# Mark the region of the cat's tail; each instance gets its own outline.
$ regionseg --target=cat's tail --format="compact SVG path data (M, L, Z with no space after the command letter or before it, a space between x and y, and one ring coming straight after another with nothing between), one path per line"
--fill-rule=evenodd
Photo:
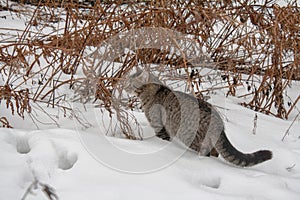
M215 146L215 147L225 160L238 166L245 167L249 167L263 162L271 159L272 157L272 152L268 150L261 150L253 153L245 154L239 151L231 144L226 135L224 131L222 131L218 140Z

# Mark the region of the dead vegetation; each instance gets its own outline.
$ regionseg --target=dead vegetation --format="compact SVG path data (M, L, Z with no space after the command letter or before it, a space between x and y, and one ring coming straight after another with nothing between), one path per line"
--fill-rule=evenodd
M128 116L125 110L114 104L112 94L118 82L133 68L139 64L154 64L152 69L165 72L162 76L186 81L189 88L198 96L208 92L225 87L202 88L202 84L213 81L209 75L203 77L198 70L203 66L219 70L214 79L227 82L228 95L247 97L243 105L257 111L283 118L287 118L298 102L300 97L285 102L285 89L291 85L293 80L300 80L300 8L296 0L290 2L287 6L281 7L271 0L255 1L249 0L183 1L177 0L163 1L85 1L81 3L74 1L64 1L46 0L44 1L33 1L29 4L16 3L11 1L1 1L1 15L6 18L13 14L27 20L25 29L19 30L12 28L0 28L2 32L0 50L0 71L1 77L0 98L7 108L24 118L24 112L31 113L31 105L35 103L45 103L53 107L58 107L67 112L69 108L61 103L66 101L66 94L60 94L59 89L63 87L76 90L75 100L85 102L93 102L106 109L112 114L117 114L123 131L127 137L131 137L130 127L124 122ZM176 45L175 41L182 39L177 36L160 46L143 46L152 35L145 35L140 42L126 40L122 35L131 31L156 27L172 30L184 36L185 46ZM239 94L237 90L247 84L248 94ZM103 52L99 47L107 48Z

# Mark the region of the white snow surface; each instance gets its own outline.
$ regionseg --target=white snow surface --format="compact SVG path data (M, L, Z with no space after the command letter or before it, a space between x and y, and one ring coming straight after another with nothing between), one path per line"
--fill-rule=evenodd
M298 119L282 142L282 137L292 122L257 113L258 117L256 134L252 135L254 112L239 105L235 98L227 98L225 104L226 110L220 109L225 121L227 135L235 146L242 151L249 152L261 149L268 149L274 152L273 159L250 168L242 168L236 167L219 158L199 156L193 152L186 151L183 155L177 156L179 147L159 152L160 147L164 147L169 143L153 136L143 140L130 140L114 137L102 136L109 142L122 150L130 153L147 155L158 152L155 156L143 163L129 161L132 166L151 165L168 159L173 156L178 159L150 172L138 173L122 171L122 165L127 162L122 160L122 156L109 148L103 148L105 142L97 144L94 149L104 155L111 157L119 165L117 170L97 158L94 153L89 150L83 140L82 134L97 137L106 133L94 122L92 128L82 130L73 122L66 119L62 122L63 128L50 128L42 130L33 130L31 121L18 122L22 128L18 129L0 129L0 178L0 200L20 199L35 179L52 187L60 199L70 200L95 199L185 199L258 199L299 199L300 195L300 124ZM143 114L135 112L146 135L154 134ZM27 195L26 199L47 199L44 193L38 189L33 189L33 193ZM94 114L87 113L89 119L96 118ZM104 120L109 121L105 116Z
M126 199L157 199L165 199L180 200L184 199L227 200L283 200L300 200L300 123L298 118L292 125L287 136L282 139L295 117L297 113L293 113L288 121L258 113L256 134L252 134L255 112L239 105L242 100L232 97L225 98L225 93L217 92L210 102L224 109L220 109L226 128L226 133L234 146L245 153L265 149L273 151L273 159L253 167L245 168L236 167L219 158L199 156L193 152L183 151L181 147L177 146L168 147L169 143L153 136L153 132L142 112L131 112L138 118L146 140L129 140L121 138L106 136L106 130L103 125L108 125L109 119L106 115L100 116L100 112L93 112L92 108L89 112L83 113L91 124L91 128L83 129L75 122L69 119L59 119L60 129L54 124L41 127L38 131L28 116L24 120L11 116L4 104L0 104L1 116L7 116L14 129L0 128L0 200L18 200L23 198L27 200L45 200L49 198L40 188L32 188L31 193L25 194L34 181L51 186L60 200L86 200L103 199L107 200ZM24 29L24 21L13 19L9 12L3 12L7 18L0 18L2 27ZM131 155L139 155L148 159L133 160L128 160L119 152L126 152ZM297 97L299 93L299 83L294 83L288 93ZM6 35L16 35L18 31L10 30L6 32L2 31L2 40L11 39ZM144 167L146 171L125 170L125 166L140 169ZM111 159L112 164L100 159L99 155L106 159ZM54 113L58 111L45 107L48 111ZM42 121L45 116L39 115L38 118ZM92 139L87 143L84 138ZM114 150L111 146L116 147L119 151Z

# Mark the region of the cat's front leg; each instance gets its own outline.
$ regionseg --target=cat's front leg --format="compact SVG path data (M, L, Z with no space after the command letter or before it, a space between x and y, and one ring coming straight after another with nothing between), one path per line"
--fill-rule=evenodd
M163 119L161 107L156 105L157 106L152 106L151 109L147 110L145 113L148 120L151 126L154 130L156 136L164 140L166 140L170 141L170 136L167 132L165 127L163 123Z
M164 140L170 141L170 137L165 128L164 126L160 131L156 132L156 136Z

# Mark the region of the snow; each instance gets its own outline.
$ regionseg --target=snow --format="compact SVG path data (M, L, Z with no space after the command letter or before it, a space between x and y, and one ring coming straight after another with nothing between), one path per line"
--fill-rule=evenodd
M250 168L242 168L231 165L221 158L207 157L202 157L177 145L156 138L143 113L139 111L131 111L137 118L143 131L144 140L129 140L122 138L108 136L107 131L110 119L92 106L86 105L86 112L74 103L74 108L79 109L91 125L84 130L78 121L67 118L59 118L59 128L53 123L45 125L39 124L39 130L27 115L25 120L12 116L2 103L0 106L1 116L6 116L15 128L11 129L0 128L0 200L14 199L38 200L49 199L39 186L31 188L31 193L27 193L29 187L36 181L54 188L56 194L61 200L124 199L184 199L257 200L298 200L300 195L300 122L297 118L287 136L282 139L297 113L292 113L290 120L284 120L258 113L238 105L243 100L233 97L225 98L225 92L218 91L211 96L210 102L219 107L222 116L226 127L226 133L235 147L244 152L251 152L263 149L271 150L274 156L271 160ZM24 20L14 20L10 13L6 12L8 21L0 17L0 23L10 28L24 29ZM299 94L299 83L295 82L288 90L290 95L296 98ZM6 40L8 35L17 35L18 31L12 30L6 32L2 31L1 39ZM46 107L42 108L54 116L59 116L63 114L54 109ZM42 121L47 121L45 113L32 113ZM256 134L252 134L255 114L258 116ZM7 23L10 19L14 23Z
M218 109L225 116L226 132L229 138L236 147L246 153L260 149L271 149L275 157L271 160L250 168L242 168L236 167L219 158L200 157L193 152L187 151L183 152L181 147L175 145L170 147L169 143L149 135L154 134L142 113L136 113L147 138L143 140L130 140L106 136L101 123L97 124L97 119L92 111L87 113L89 119L94 118L93 127L82 130L73 121L64 122L68 128L50 128L42 130L32 130L30 121L23 121L28 125L20 129L0 129L0 145L1 151L0 162L0 199L21 199L28 187L36 180L55 188L55 192L60 199L140 199L141 195L145 199L243 199L299 199L300 193L300 125L299 120L293 125L288 136L282 141L283 134L292 122L257 113L258 117L256 135L252 135L254 112L237 104L237 98L229 97L225 103L226 109ZM45 195L41 190L35 189L33 194L29 194L28 199L47 199Z

